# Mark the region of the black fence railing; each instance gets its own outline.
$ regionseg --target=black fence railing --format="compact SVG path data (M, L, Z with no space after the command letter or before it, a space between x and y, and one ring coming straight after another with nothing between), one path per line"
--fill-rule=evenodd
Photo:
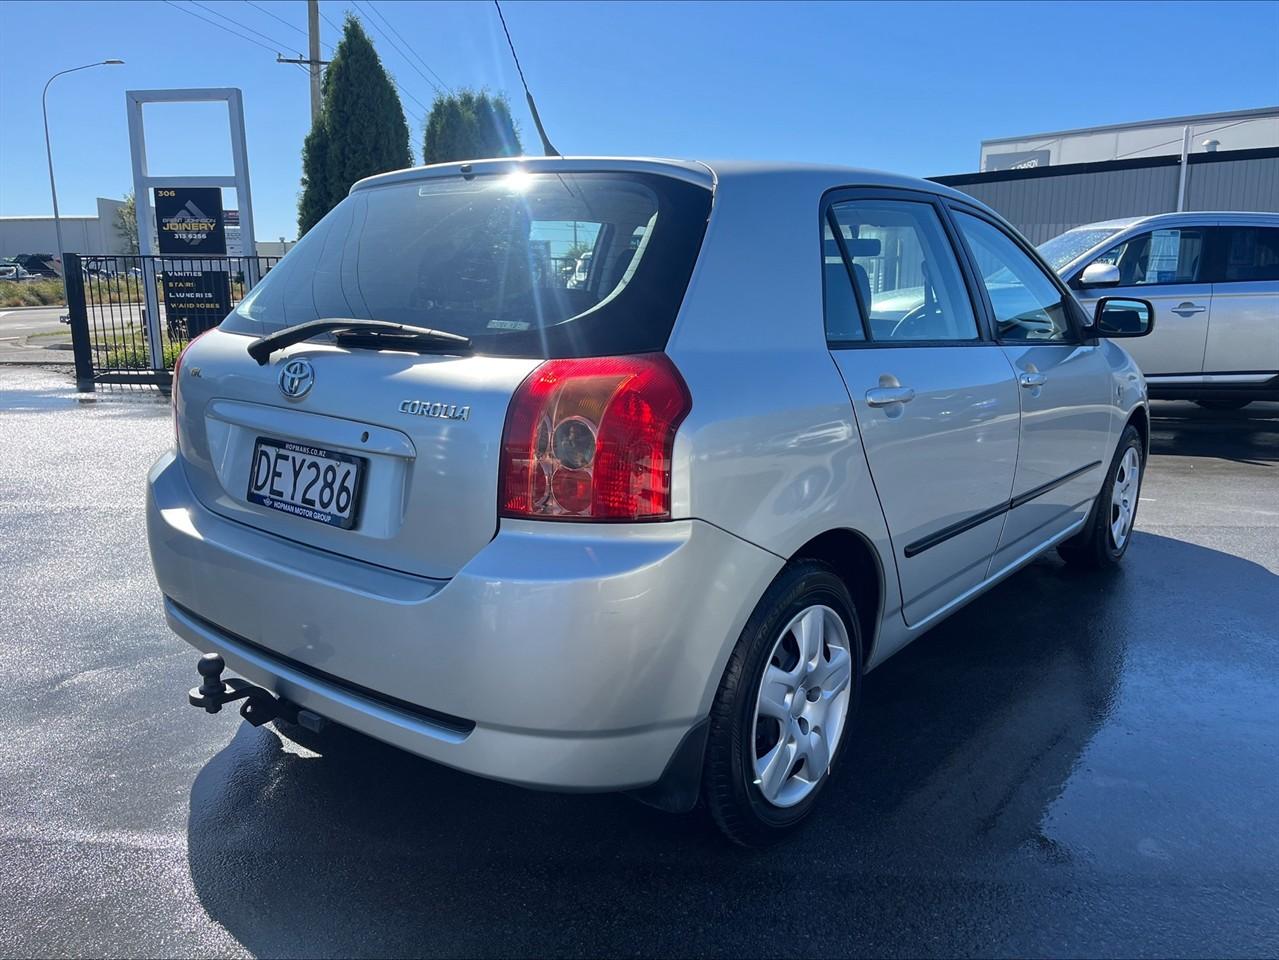
M67 254L65 270L77 381L80 389L92 389L93 383L143 383L167 387L177 355L191 339L218 324L280 259L275 257L214 257L188 258L138 255L94 256Z

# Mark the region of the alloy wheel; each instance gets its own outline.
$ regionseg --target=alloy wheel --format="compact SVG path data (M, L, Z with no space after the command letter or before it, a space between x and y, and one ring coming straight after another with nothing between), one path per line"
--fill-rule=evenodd
M1110 530L1113 543L1116 549L1122 549L1130 535L1139 492L1140 468L1140 458L1136 449L1129 447L1125 452L1120 462L1113 484L1110 517Z
M826 605L813 605L799 612L780 633L762 677L755 707L753 756L754 782L767 802L778 807L791 807L805 799L829 770L844 730L850 703L853 665L847 628L838 613Z

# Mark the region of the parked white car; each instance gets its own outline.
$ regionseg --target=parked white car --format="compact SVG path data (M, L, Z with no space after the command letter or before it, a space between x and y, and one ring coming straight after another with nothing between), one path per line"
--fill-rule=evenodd
M7 259L0 259L0 281L10 281L15 282L28 279L30 275L26 269L20 264L15 261Z
M629 791L667 810L688 810L702 797L720 828L741 843L769 842L806 818L839 761L867 671L1034 557L1054 548L1071 563L1108 568L1129 549L1149 436L1144 379L1111 336L1138 337L1149 330L1149 303L1104 299L1091 316L1005 220L961 193L929 182L847 168L550 158L439 165L362 180L215 329L189 345L173 374L177 444L150 471L147 518L151 555L171 628L206 654L191 702L213 713L235 699L253 724L280 716L318 729L326 718L461 770L528 786L577 791ZM564 274L536 269L532 235L562 221L597 225L592 276L614 279L576 290Z
M1137 296L1149 300L1155 308L1155 333L1132 347L1132 354L1146 375L1153 398L1190 399L1213 409L1238 409L1257 399L1279 399L1279 214L1195 212L1131 218L1086 225L1070 230L1040 246L1040 252L1070 285L1087 308L1103 296Z

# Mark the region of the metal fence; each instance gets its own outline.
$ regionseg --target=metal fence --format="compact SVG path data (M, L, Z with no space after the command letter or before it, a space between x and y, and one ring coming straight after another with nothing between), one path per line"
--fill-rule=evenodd
M149 384L168 388L173 364L182 348L194 337L216 325L280 259L275 257L219 257L185 258L153 256L96 256L67 254L65 272L77 383L81 390L91 390L96 383Z

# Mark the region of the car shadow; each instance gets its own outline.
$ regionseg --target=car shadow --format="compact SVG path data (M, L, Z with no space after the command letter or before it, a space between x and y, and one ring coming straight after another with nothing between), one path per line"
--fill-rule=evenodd
M1207 628L1185 609L1211 619L1228 602L1234 615L1263 621L1279 604L1279 578L1255 563L1183 541L1138 533L1123 570L1083 575L1043 558L961 611L868 676L860 717L815 818L798 836L769 850L745 852L719 840L702 813L668 816L620 796L543 794L469 777L339 728L313 740L241 724L230 743L204 766L191 789L187 850L192 882L206 912L253 954L290 956L704 954L726 955L986 953L1027 924L1012 876L1069 863L1073 853L1044 826L1049 807L1088 817L1062 797L1086 747L1109 720L1135 644L1200 654ZM1151 590L1177 591L1181 607L1150 605ZM980 886L989 877L1008 884L996 897ZM1223 582L1245 601L1222 600Z
M1161 455L1216 458L1257 465L1270 465L1279 460L1279 403L1255 402L1240 410L1228 411L1209 410L1185 401L1151 401L1151 454Z

